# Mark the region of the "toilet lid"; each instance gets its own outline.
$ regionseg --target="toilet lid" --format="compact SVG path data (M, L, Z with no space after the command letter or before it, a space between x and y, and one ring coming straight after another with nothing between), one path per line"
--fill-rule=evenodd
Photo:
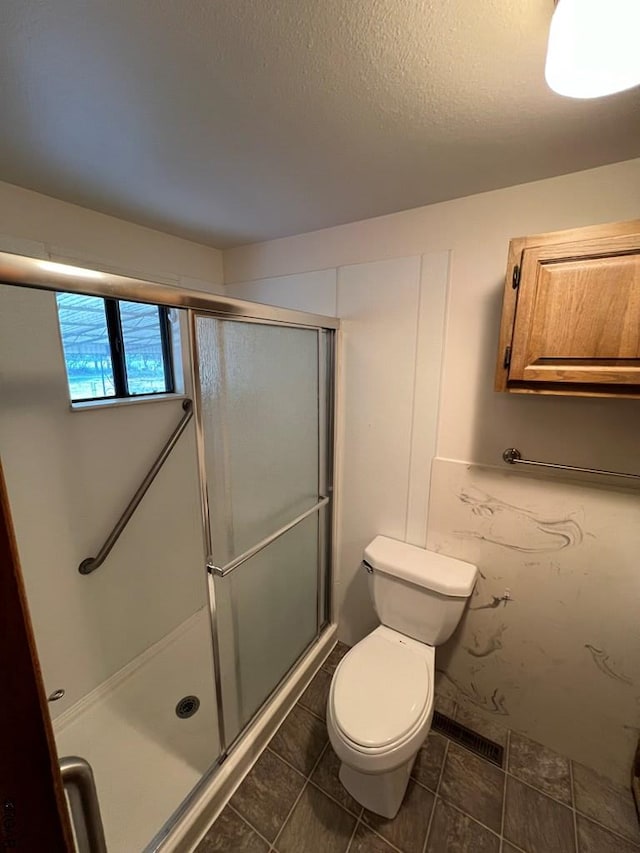
M337 725L349 740L364 747L382 747L402 739L418 723L430 695L430 680L427 661L404 645L373 635L358 643L345 657L334 676L333 695L333 709Z

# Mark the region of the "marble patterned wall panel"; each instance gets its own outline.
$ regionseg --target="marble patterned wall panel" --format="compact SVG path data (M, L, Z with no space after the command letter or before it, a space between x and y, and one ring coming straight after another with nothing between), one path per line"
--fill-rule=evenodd
M437 652L438 688L485 720L495 720L627 784L633 755L640 730L640 493L632 491L534 477L438 458L433 463L428 536L428 548L478 564L480 577L457 633Z

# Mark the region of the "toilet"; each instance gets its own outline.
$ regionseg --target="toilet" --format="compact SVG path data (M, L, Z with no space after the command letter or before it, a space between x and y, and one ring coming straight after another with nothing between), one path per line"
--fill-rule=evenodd
M388 818L393 818L400 808L415 759L429 732L433 715L435 659L435 647L449 639L459 622L476 580L477 569L474 565L383 536L378 536L365 548L363 566L368 573L369 590L381 625L353 647L340 662L333 676L327 706L327 723L330 741L341 763L339 778L345 788L364 808Z

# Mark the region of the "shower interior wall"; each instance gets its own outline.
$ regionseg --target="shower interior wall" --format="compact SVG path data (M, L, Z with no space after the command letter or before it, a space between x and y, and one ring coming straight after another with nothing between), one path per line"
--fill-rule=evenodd
M91 575L82 577L76 569L83 558L94 555L182 415L180 400L160 400L71 412L54 293L4 286L0 287L0 447L46 694L64 688L64 698L50 704L59 754L81 754L93 764L110 851L142 849L219 754L215 705L194 428L191 421L103 567ZM219 293L223 290L220 252L5 184L0 184L0 250L148 279L165 284ZM190 720L179 720L173 711L177 701L189 693L201 697L201 711ZM143 798L132 808L121 800L129 789L146 790L150 774L172 783L155 785L153 797ZM189 372L185 371L186 393L190 395ZM112 782L125 777L129 786Z
M202 537L193 427L182 437L136 515L136 523L127 530L102 570L87 578L67 570L96 551L180 417L180 402L167 400L70 412L54 294L3 286L0 337L3 395L1 430L3 458L47 693L63 687L67 695L51 708L55 717L201 608L205 601L202 574L183 584L180 579L184 566L202 566ZM223 291L221 253L6 184L0 184L0 250L215 292ZM113 613L117 611L125 630L113 631L107 648L100 638L112 628ZM161 580L167 591L165 598L147 595ZM64 612L55 603L64 600Z

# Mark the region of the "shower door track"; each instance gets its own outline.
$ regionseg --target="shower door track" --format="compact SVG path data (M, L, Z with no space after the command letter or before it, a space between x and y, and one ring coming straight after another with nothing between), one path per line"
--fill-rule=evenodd
M282 324L295 327L338 330L341 322L336 318L262 304L180 287L170 284L159 284L151 281L14 254L0 251L0 283L48 291L56 291L179 308L200 310L227 319L236 319L245 322L254 322Z

